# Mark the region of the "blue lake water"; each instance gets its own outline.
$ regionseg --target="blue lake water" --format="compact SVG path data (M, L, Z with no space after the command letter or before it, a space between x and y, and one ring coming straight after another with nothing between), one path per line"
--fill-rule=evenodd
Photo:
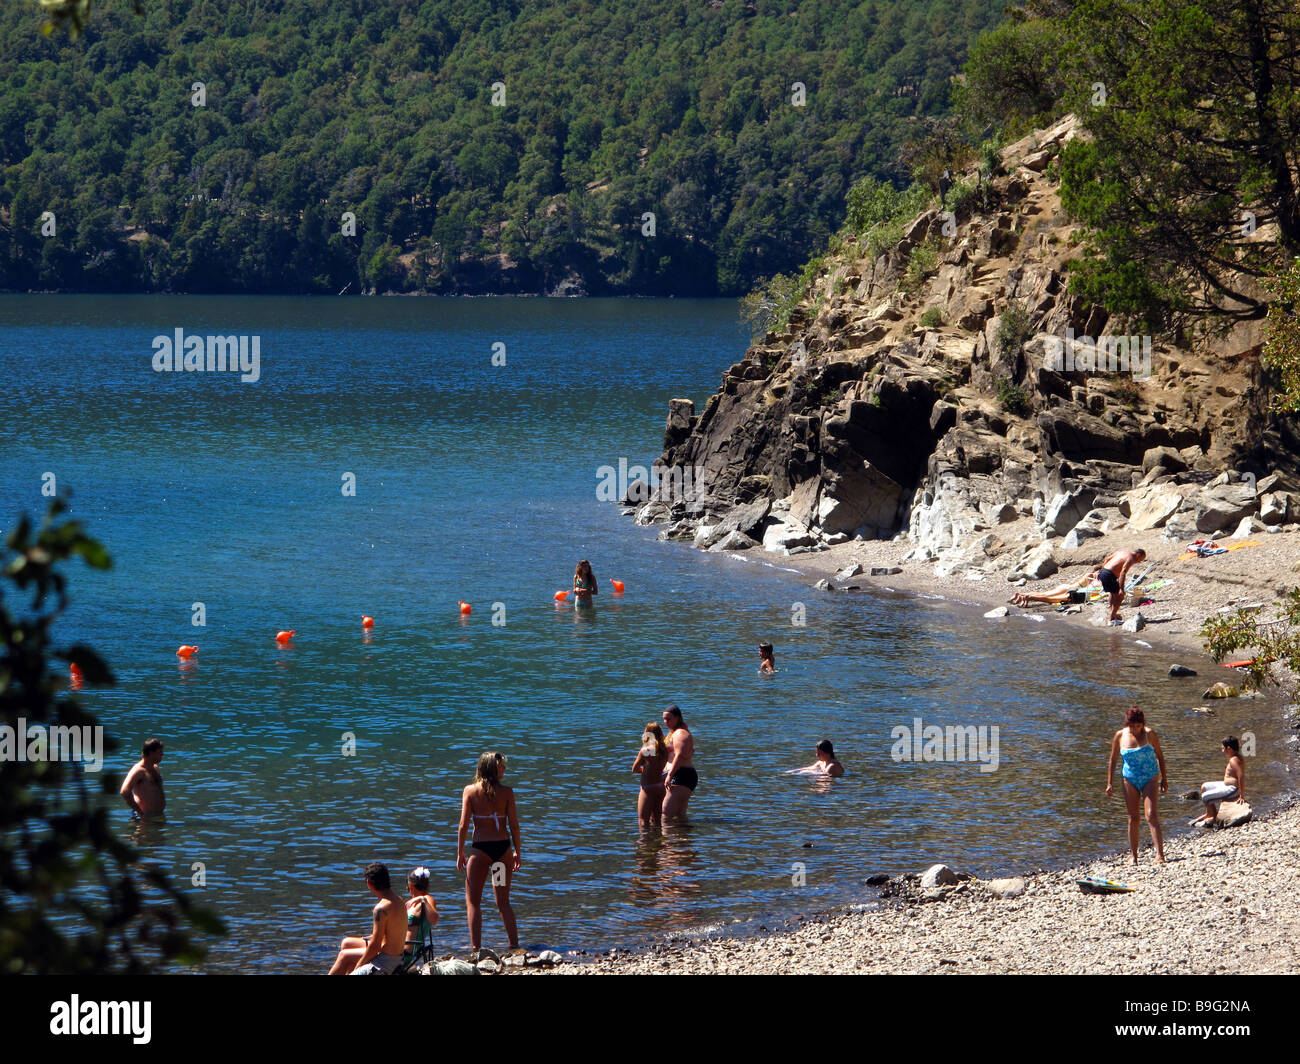
M90 641L116 670L116 687L85 692L85 702L126 746L108 767L122 773L145 737L166 741L167 822L140 831L121 814L121 832L183 883L203 863L202 898L225 916L232 933L213 943L208 971L323 971L342 935L365 927L370 907L359 870L376 858L398 871L429 864L447 949L466 946L462 881L454 866L460 792L483 749L506 752L520 810L525 859L513 895L525 945L595 949L733 921L778 917L870 898L864 876L944 861L983 874L1021 871L1123 845L1123 807L1100 796L1109 737L1136 697L1163 736L1176 791L1222 772L1217 741L1226 729L1259 733L1254 798L1286 786L1276 708L1269 700L1236 703L1213 720L1189 713L1199 692L1165 679L1169 655L1051 622L991 624L940 601L818 594L771 556L727 559L660 542L596 495L602 465L649 464L658 452L669 398L705 400L746 345L732 301L494 300L1 296L0 514L41 513L47 472L116 563L108 574L72 568L72 608L56 629L64 642ZM700 780L687 824L666 834L638 832L632 766L641 726L677 701L696 734ZM174 332L259 336L260 380L241 384L237 374L154 372L152 339ZM972 764L895 762L891 730L915 720L1000 728L997 772ZM850 775L829 787L787 775L823 736L833 738ZM602 583L596 609L578 614L551 601L585 557ZM763 638L776 643L779 675L759 678L754 647ZM505 944L488 902L484 942ZM199 644L196 662L179 663L177 645ZM1182 803L1166 805L1170 829L1186 820ZM292 628L294 645L278 648L274 632Z

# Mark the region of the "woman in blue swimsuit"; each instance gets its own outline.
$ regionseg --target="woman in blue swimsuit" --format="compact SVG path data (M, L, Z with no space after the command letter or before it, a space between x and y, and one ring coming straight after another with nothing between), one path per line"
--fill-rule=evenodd
M1166 764L1156 732L1146 727L1143 712L1135 706L1127 710L1125 727L1114 734L1109 757L1106 794L1111 797L1114 771L1117 759L1121 759L1124 794L1128 818L1128 835L1133 864L1138 864L1139 824L1139 800L1145 800L1145 813L1157 854L1156 863L1164 865L1163 841L1157 806L1157 778L1159 794L1167 793L1168 788Z

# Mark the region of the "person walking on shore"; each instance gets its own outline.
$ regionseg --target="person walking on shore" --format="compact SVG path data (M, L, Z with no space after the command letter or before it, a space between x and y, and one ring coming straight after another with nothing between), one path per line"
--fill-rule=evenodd
M693 764L694 739L684 722L681 710L676 704L670 704L662 713L663 724L669 731L666 742L669 752L669 759L664 775L666 791L663 801L662 814L664 818L674 818L684 814L690 798L699 780Z
M1157 854L1156 863L1164 865L1163 840L1158 815L1157 781L1159 794L1166 793L1168 788L1166 764L1158 737L1154 731L1146 727L1143 712L1135 706L1127 710L1125 727L1114 734L1110 750L1105 795L1111 797L1114 771L1117 760L1122 759L1122 775L1128 822L1128 835L1132 861L1136 866L1138 859L1140 802L1145 801L1146 818Z
M1121 623L1119 609L1123 602L1127 575L1134 565L1146 558L1146 552L1142 549L1126 550L1116 552L1105 559L1097 574L1098 580L1103 590L1109 597L1110 610L1108 623L1112 625Z
M663 777L664 770L669 758L669 753L660 725L652 720L646 724L642 737L642 745L631 771L641 776L638 798L638 817L642 827L661 821L666 788Z
M516 920L509 897L512 876L521 866L520 835L513 789L500 784L506 768L506 758L500 753L489 751L482 754L478 760L474 782L463 789L461 818L459 823L457 868L465 870L467 914L473 954L476 960L481 948L482 912L482 890L491 875L494 896L512 951L519 948ZM470 852L466 854L465 843L472 822L473 830Z

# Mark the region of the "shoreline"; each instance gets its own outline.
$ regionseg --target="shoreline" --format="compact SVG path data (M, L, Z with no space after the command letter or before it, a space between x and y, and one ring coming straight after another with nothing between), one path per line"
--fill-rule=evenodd
M1203 974L1300 972L1300 898L1294 891L1296 857L1300 855L1300 793L1292 786L1243 826L1165 838L1166 866L1156 866L1146 823L1135 868L1124 850L1006 880L965 879L940 897L926 897L914 884L922 870L888 878L876 903L869 897L810 917L790 916L800 927L757 934L728 932L667 939L583 957L552 969L519 969L529 974ZM827 579L838 594L891 594L942 598L971 611L1002 606L1016 589L1031 592L1063 582L1122 546L1143 546L1162 569L1148 579L1172 579L1175 583L1142 611L1152 623L1135 635L1090 622L1103 608L1091 603L1080 612L1049 617L1172 652L1211 683L1230 675L1206 653L1198 634L1202 621L1229 599L1272 602L1297 553L1294 525L1266 538L1269 551L1241 551L1180 564L1172 560L1182 549L1154 532L1090 540L1054 577L1017 586L996 573L978 580L933 574L934 564L907 562L913 544L904 541L848 541L813 553L791 556L758 550L743 552L790 573L801 584ZM1116 879L1137 888L1126 894L1084 895L1073 880L1086 876ZM1165 826L1201 807L1170 790L1160 805ZM1243 931L1228 938L1240 948L1230 952L1221 929L1229 922ZM1009 613L1055 613L1054 605L1009 609ZM863 574L840 580L835 574L856 562ZM902 568L900 573L869 577L871 567ZM1014 897L994 893L988 883L1010 884ZM971 623L1005 623L1005 619L977 618ZM1136 612L1126 604L1120 616Z

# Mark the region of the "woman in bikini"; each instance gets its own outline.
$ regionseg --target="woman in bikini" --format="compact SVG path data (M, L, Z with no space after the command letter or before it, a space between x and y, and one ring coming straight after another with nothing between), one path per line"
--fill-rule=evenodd
M512 876L521 866L520 839L514 792L500 782L506 768L506 758L497 752L484 752L478 760L474 782L463 790L461 816L458 829L458 851L457 868L466 870L466 903L472 950L476 957L481 948L482 911L481 902L484 885L491 875L494 895L512 950L519 949L516 919L508 897ZM467 856L465 843L472 824L472 844Z
M576 566L573 581L574 599L575 607L588 607L594 605L593 597L598 591L598 586L589 561L581 560Z
M1166 764L1157 734L1145 726L1144 713L1135 706L1127 710L1125 727L1114 734L1109 756L1106 795L1111 797L1114 770L1117 760L1122 758L1122 772L1125 802L1128 816L1128 835L1133 864L1138 864L1139 824L1139 802L1144 799L1146 816L1157 855L1156 863L1165 864L1162 833L1158 817L1157 779L1159 793L1166 793L1168 788Z
M669 752L665 743L662 730L657 722L651 721L646 724L641 740L642 745L631 771L642 776L638 798L638 817L642 826L662 822L661 807L664 799L665 787L662 776L669 757Z

